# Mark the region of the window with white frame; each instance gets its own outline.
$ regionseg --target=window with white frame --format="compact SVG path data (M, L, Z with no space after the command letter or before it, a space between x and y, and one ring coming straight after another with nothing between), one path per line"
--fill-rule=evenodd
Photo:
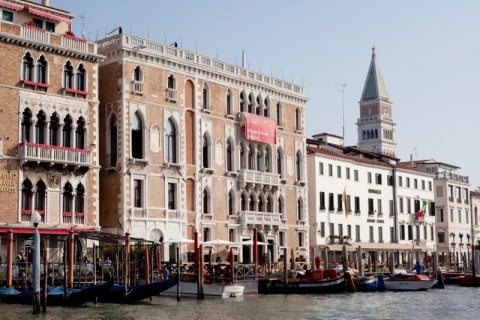
M143 206L143 196L142 198L143 192L143 180L138 179L134 179L133 184L133 201L134 207L138 208L142 208Z
M177 194L177 185L178 184L169 182L167 186L167 205L168 209L173 210L177 209L177 202L176 198Z
M172 119L170 118L167 122L165 133L165 158L166 162L171 163L177 163L177 132L176 127Z

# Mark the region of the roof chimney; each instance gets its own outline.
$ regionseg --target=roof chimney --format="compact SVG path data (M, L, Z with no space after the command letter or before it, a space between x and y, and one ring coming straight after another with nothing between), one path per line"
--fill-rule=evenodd
M49 6L49 0L42 0L42 5L47 6Z

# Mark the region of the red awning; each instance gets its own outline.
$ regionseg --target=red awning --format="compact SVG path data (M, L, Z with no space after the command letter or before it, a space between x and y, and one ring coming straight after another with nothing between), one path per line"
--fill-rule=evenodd
M23 10L24 7L25 6L16 4L3 1L0 1L0 7L1 7L9 9L16 11L20 11Z
M36 9L32 8L28 8L28 13L37 16L47 19L55 21L62 21L67 23L70 24L72 23L71 19L64 17L51 13L46 12Z

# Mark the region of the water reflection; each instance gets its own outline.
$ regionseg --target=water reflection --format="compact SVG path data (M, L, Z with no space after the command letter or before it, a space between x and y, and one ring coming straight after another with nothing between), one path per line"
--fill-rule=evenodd
M296 295L246 296L242 298L222 299L207 299L200 301L190 298L184 298L178 303L174 297L153 297L151 302L147 300L135 305L89 304L76 308L49 307L45 315L34 316L43 319L130 319L134 320L149 319L177 319L182 320L211 319L215 320L246 319L364 319L474 319L478 317L477 300L480 296L480 289L472 288L462 288L455 286L448 286L446 290L435 289L424 292L387 292L304 296ZM0 304L0 319L28 319L33 318L31 307Z

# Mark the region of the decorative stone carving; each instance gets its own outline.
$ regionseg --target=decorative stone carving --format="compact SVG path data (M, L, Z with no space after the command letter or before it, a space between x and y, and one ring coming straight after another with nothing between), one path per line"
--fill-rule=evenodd
M59 187L61 179L61 175L59 174L49 174L48 177L48 183L49 187L53 189L57 189Z

